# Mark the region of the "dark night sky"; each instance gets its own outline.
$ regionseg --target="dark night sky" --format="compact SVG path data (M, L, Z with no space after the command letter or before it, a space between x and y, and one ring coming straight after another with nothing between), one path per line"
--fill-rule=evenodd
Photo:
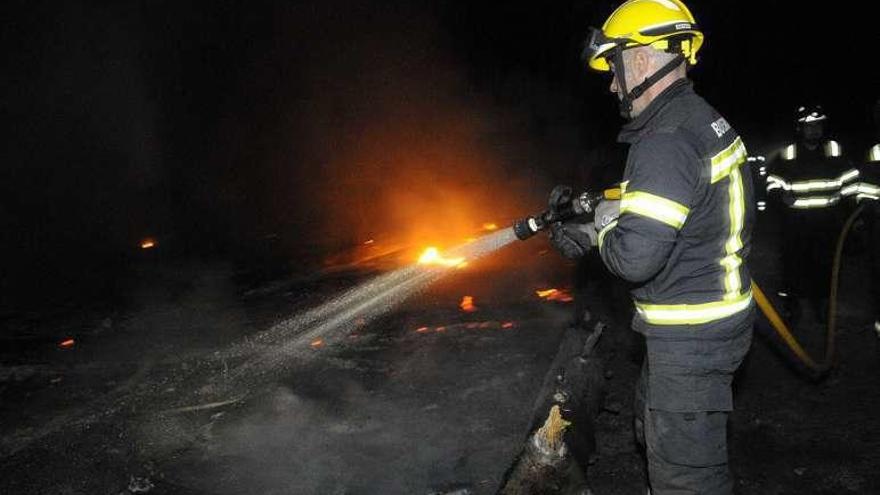
M611 141L620 123L604 77L582 71L577 56L588 25L599 25L617 2L341 2L292 2L244 1L8 2L3 6L1 106L6 127L0 183L4 270L1 288L7 297L26 280L36 287L59 280L80 281L83 272L117 272L129 264L131 247L144 235L158 235L176 254L249 256L258 240L280 232L289 256L354 241L380 218L403 222L418 221L395 206L408 191L430 184L423 196L442 195L443 182L418 156L459 174L476 174L469 187L496 194L542 196L545 192L485 185L566 178L580 155ZM868 130L871 105L880 94L876 65L878 36L866 3L846 2L847 9L807 6L807 2L702 0L690 3L708 38L692 76L698 88L746 137L788 132L794 106L809 101L821 102L831 114L834 129L846 144ZM460 202L468 207L492 198L468 199L468 188L462 185ZM412 180L387 180L409 174Z

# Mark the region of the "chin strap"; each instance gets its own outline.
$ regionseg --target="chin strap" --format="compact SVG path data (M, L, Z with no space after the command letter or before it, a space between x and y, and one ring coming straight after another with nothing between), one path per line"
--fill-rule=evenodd
M674 70L681 64L685 62L685 57L679 54L633 89L632 91L628 91L625 78L625 71L623 59L623 48L617 48L612 58L614 65L614 69L618 87L619 95L621 95L620 108L621 116L626 119L630 119L634 101L640 97L646 90L662 78Z

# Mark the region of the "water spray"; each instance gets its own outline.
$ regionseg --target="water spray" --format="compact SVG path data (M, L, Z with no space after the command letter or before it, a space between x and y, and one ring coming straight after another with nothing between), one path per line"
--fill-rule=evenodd
M420 262L398 269L363 282L325 303L281 321L267 330L228 350L222 357L231 359L244 357L245 361L237 365L226 374L227 386L238 387L245 385L265 374L283 369L315 354L317 346L310 345L320 340L324 344L331 344L339 341L353 330L394 309L410 297L421 292L433 283L463 267L465 263L474 261L511 243L517 238L512 228L499 230L472 241L447 250L442 254L435 250L428 250Z

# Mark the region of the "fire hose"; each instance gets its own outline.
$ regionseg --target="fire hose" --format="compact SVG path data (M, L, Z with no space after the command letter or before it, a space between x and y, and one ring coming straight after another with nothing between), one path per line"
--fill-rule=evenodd
M864 205L860 205L846 220L837 239L833 261L831 277L825 351L822 360L818 362L811 357L803 348L791 332L768 299L756 284L752 281L752 291L758 305L770 322L776 332L795 355L805 366L821 375L827 372L833 367L836 333L836 318L840 268L845 241L855 221L864 209Z
M848 217L837 239L832 268L825 350L823 358L819 362L812 358L794 336L789 328L761 289L753 280L751 286L753 296L758 306L786 345L805 366L820 375L828 372L833 366L835 346L836 315L840 268L845 241L855 221L864 209L862 204ZM598 203L605 199L620 199L620 188L614 188L598 192L585 192L577 196L572 196L569 189L566 195L552 203L549 209L537 214L516 221L512 227L517 238L524 240L547 228L553 223L565 221L574 217L593 213Z

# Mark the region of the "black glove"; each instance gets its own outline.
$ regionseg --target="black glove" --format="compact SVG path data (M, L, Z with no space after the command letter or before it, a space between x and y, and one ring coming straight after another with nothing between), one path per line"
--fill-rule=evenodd
M577 259L586 255L595 243L594 239L595 235L595 230L592 224L587 224L572 222L557 222L551 225L549 234L550 242L563 256L569 259Z
M573 197L573 192L571 187L562 185L556 185L550 193L548 200L548 206L551 212L558 214L569 208Z

